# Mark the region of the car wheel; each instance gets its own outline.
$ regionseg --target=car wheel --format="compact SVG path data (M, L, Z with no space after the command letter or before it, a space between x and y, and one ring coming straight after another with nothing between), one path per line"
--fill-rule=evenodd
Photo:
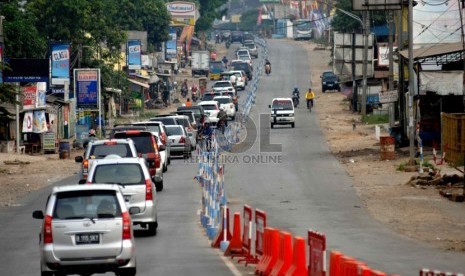
M135 276L136 274L136 268L127 268L125 269L121 269L115 274L118 276Z
M294 128L295 127L295 123L291 123L291 127Z
M165 164L163 167L163 172L166 172L168 169L167 165Z
M158 192L159 192L163 190L163 179L161 182L156 182L155 184L157 193Z

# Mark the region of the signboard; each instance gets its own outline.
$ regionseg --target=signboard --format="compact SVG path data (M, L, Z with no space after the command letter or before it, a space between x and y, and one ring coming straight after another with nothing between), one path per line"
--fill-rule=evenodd
M379 95L379 102L382 103L392 103L398 101L398 91L396 90L390 90L388 91L380 92Z
M38 82L37 85L37 96L36 107L39 108L46 108L46 97L47 83L43 82Z
M379 10L400 10L402 6L402 0L352 0L352 10L355 11L360 11Z
M174 27L170 27L169 30L169 34L170 38L166 43L165 52L166 50L165 57L166 60L171 59L175 59L177 56L177 37L176 28Z
M69 82L70 78L69 67L70 69L70 44L53 44L51 47L51 85L64 85L64 82L67 81Z
M77 108L92 109L98 109L99 105L100 91L100 69L74 69L74 93L77 98Z
M186 19L191 18L195 18L195 13L196 15L195 8L195 3L180 1L173 1L175 2L170 2L166 4L167 9L170 14L172 18L181 18Z
M256 255L263 255L264 253L264 234L266 226L266 214L263 210L256 209L255 212L256 233L255 249Z
M44 134L43 132L43 136L42 143L43 141L42 147L43 151L56 151L55 143L56 141L56 137L54 132L45 132Z
M232 15L231 18L231 22L234 23L240 23L241 21L241 16L240 14L238 15Z
M128 40L127 43L127 60L128 68L131 70L137 70L141 69L141 62L142 64L141 57L141 40Z
M386 44L386 46L379 46L378 49L378 66L384 66L388 67L389 65L389 48ZM397 47L393 47L393 52L396 52Z
M24 97L23 100L23 110L28 110L33 109L36 107L37 95L37 86L35 85L30 86L22 87L22 92Z
M49 69L49 59L5 59L5 61L11 69L3 72L4 82L48 82L50 70Z

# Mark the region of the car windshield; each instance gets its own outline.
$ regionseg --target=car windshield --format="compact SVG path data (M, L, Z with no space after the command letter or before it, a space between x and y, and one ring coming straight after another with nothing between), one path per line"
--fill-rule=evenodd
M95 166L92 182L95 183L115 184L124 185L128 185L145 184L145 179L143 171L139 163L116 163L112 164L99 164Z
M275 100L272 105L272 109L277 110L293 110L293 106L292 101L286 100Z
M241 50L237 52L238 57L239 56L244 55L246 56L250 53L246 50Z
M232 102L231 98L227 97L222 98L224 97L220 98L214 98L214 100L218 102L220 104L227 104Z
M211 104L204 104L206 105L202 105L205 111L206 110L217 110L217 106L213 104L209 105Z
M210 69L213 70L220 70L224 69L224 67L222 63L223 62L211 62L210 65Z
M183 133L182 128L178 127L171 126L167 126L167 135L170 136L178 136L183 135Z
M216 82L213 86L214 88L223 87L231 87L231 86L230 82Z
M90 148L89 156L91 156L96 159L100 159L106 157L107 155L114 154L118 155L122 157L133 157L131 153L131 151L129 145L129 144L124 143L126 144L114 144L108 145L110 144L95 145Z
M87 190L85 191L77 191L61 192L57 194L55 206L53 213L53 218L63 220L71 219L98 218L108 218L121 217L121 210L115 191L109 190Z
M248 71L249 69L248 64L241 62L237 62L239 63L235 63L233 66L233 68L237 70L241 70Z
M250 49L255 49L255 45L253 44L246 44L244 45Z
M324 72L322 75L323 78L326 78L336 76L331 72Z

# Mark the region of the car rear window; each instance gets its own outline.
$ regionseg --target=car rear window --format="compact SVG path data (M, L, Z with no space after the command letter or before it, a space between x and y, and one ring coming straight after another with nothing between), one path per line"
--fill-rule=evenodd
M232 102L231 98L226 97L224 98L216 98L213 100L217 101L220 104L227 104Z
M181 125L185 127L189 127L190 125L189 120L184 118L176 118L177 121L179 125Z
M202 101L209 101L213 99L216 95L214 94L204 94L202 98Z
M89 154L89 156L93 156L96 159L100 159L106 157L107 155L114 154L118 155L122 157L134 157L131 152L131 150L129 146L129 144L115 144L111 145L95 145L91 147Z
M231 84L228 82L217 82L212 86L215 87L231 87Z
M132 185L145 184L145 179L143 171L140 164L136 163L115 163L113 164L101 164L95 166L92 182L95 183L115 184L124 185Z
M77 191L61 192L57 194L55 206L53 214L53 218L63 220L71 219L96 218L108 218L121 217L121 211L115 191L109 190L87 190L85 191Z
M168 136L183 135L183 132L181 128L179 127L167 127L167 132Z
M155 150L152 139L152 135L149 133L145 132L141 135L135 134L130 134L123 132L119 133L115 133L115 138L128 138L132 139L135 145L137 152L142 154L151 153L155 152Z
M242 63L235 63L233 66L234 69L237 70L242 70L246 71L246 72L250 70L248 64L244 62Z
M206 104L204 105L202 105L205 111L206 110L217 110L217 106L213 105L214 104L210 105Z
M149 120L153 121L157 121L161 122L166 125L176 125L177 123L175 119L174 118L162 117L156 117Z
M160 133L160 126L157 124L152 124L146 123L148 124L134 124L137 125L144 125L148 131L153 132L154 132Z

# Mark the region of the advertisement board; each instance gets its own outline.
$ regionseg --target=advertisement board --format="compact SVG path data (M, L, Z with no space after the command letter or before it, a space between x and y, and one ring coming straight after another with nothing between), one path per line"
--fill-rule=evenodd
M35 108L36 107L37 97L37 86L34 84L35 85L22 87L23 101L23 110L30 110Z
M53 44L51 47L51 85L64 85L64 82L67 81L69 82L70 78L69 67L70 69L70 44Z
M180 1L173 1L175 2L170 2L166 4L167 9L170 14L172 18L180 18L184 19L195 18L196 12L195 7L195 3Z
M5 71L3 73L3 82L48 82L50 70L49 69L49 59L5 59L6 64L7 63L11 70Z
M166 52L165 55L165 59L175 59L177 56L177 37L176 28L174 27L170 27L169 29L169 33L170 39L166 42L166 46L165 48Z
M74 94L77 98L77 108L90 109L98 109L99 104L100 90L100 69L74 69Z
M127 43L127 60L128 68L131 70L137 70L141 69L141 53L142 55L141 48L141 41L139 40L128 40Z

